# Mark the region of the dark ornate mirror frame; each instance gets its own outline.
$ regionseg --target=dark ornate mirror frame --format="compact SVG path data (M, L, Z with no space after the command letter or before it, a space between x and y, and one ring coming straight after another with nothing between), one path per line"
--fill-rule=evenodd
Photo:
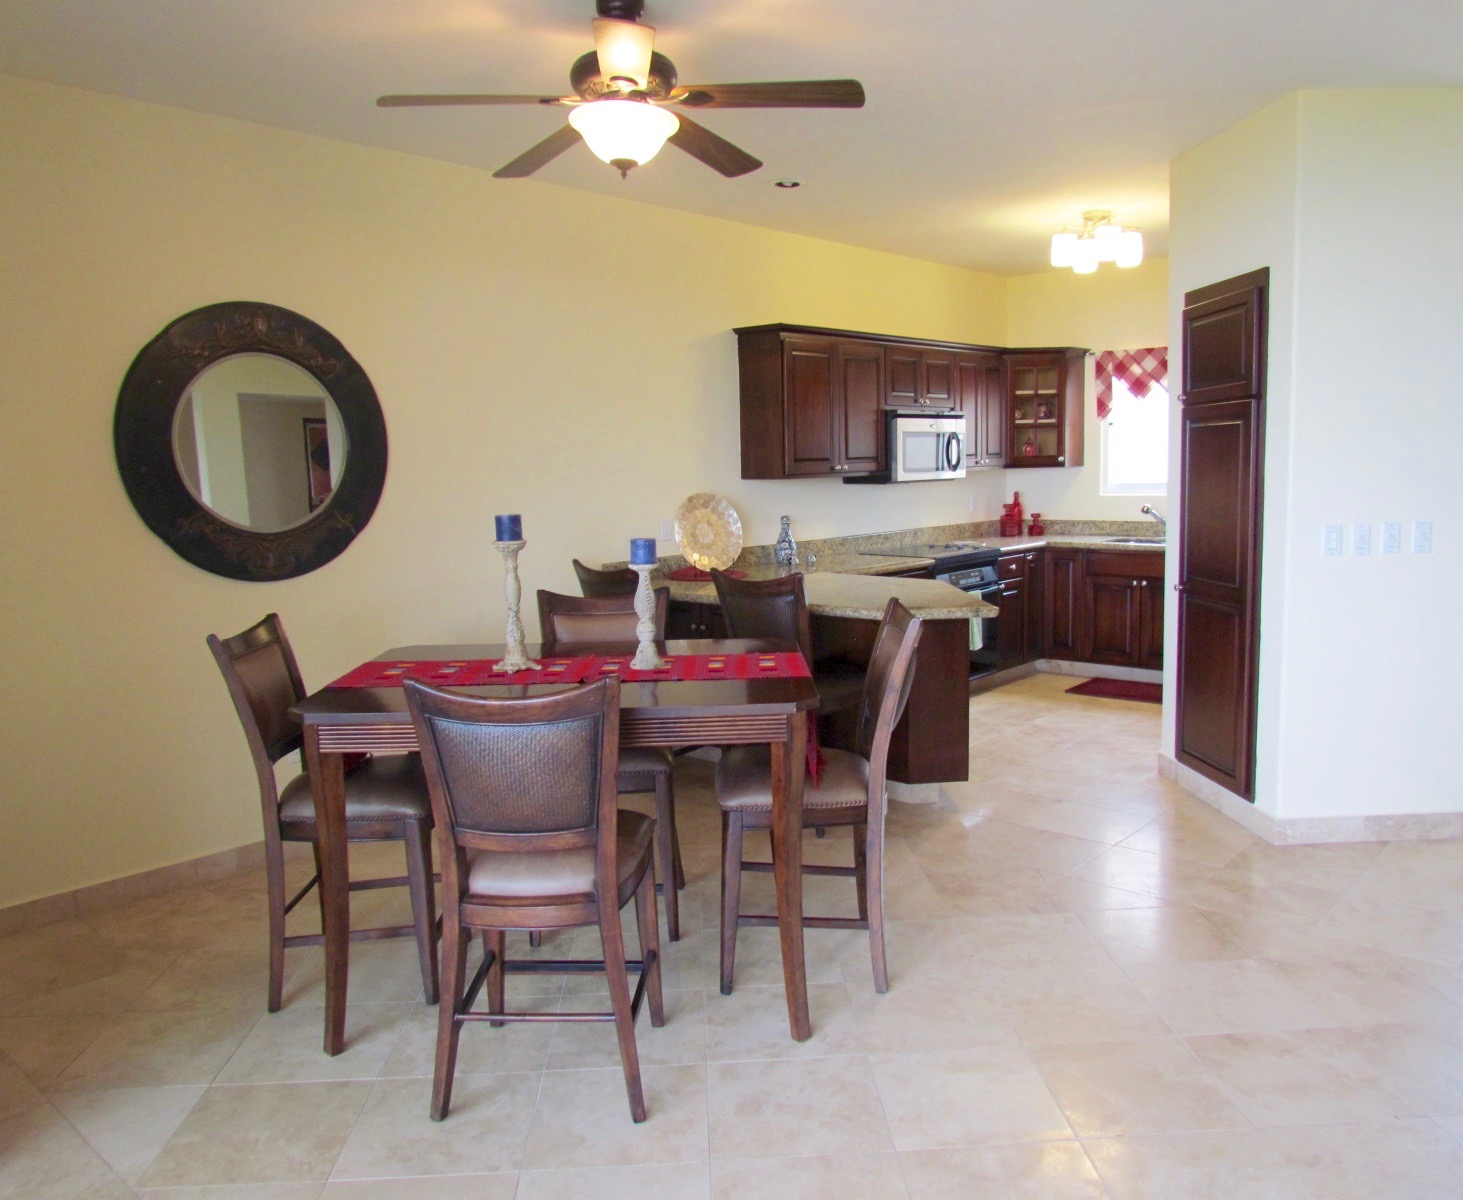
M217 575L248 581L281 580L313 571L340 555L370 520L384 485L387 463L387 439L383 415L368 377L339 341L319 325L289 310L257 302L227 302L202 307L175 320L142 349L126 374L118 399L114 425L115 452L122 481L130 500L149 529L187 561ZM193 380L216 361L242 353L265 353L291 361L316 378L337 406L346 436L346 463L331 499L301 525L277 532L253 532L219 518L191 495L177 467L173 447L174 414Z

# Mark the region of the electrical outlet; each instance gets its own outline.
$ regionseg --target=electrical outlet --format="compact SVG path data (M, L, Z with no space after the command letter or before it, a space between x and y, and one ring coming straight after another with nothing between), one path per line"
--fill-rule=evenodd
M1323 547L1322 552L1324 556L1338 556L1342 554L1343 543L1342 526L1338 524L1324 524L1323 529Z
M972 492L969 497L969 511L974 512L978 511L978 499L976 494Z
M1432 521L1414 521L1412 525L1412 552L1419 554L1431 553L1432 548Z
M1352 526L1351 553L1356 556L1362 556L1371 554L1371 523L1357 523Z
M1400 554L1402 542L1402 527L1400 522L1385 522L1382 526L1382 541L1381 552L1385 555L1393 555Z
M674 529L674 520L670 517L661 517L659 521L658 541L668 544L674 544L676 540Z

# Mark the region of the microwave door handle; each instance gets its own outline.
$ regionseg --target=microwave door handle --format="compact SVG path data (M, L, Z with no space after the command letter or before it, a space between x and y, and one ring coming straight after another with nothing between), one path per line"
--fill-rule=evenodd
M959 468L962 455L961 436L957 433L952 433L947 436L945 446L945 464L948 470L954 471Z

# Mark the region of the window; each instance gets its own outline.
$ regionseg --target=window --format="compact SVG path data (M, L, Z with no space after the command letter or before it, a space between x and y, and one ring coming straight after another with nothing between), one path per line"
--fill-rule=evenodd
M1141 398L1134 395L1122 380L1115 378L1112 385L1112 404L1101 424L1101 493L1116 495L1166 495L1168 480L1168 454L1169 396L1166 388L1154 383Z

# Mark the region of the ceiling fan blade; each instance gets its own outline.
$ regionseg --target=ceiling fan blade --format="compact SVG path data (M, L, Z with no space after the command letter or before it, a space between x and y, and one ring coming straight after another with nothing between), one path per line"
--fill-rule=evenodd
M858 80L821 80L754 83L691 85L676 87L666 101L670 103L700 108L785 108L789 107L858 108L865 104L865 92Z
M677 113L680 127L668 140L672 144L728 178L737 177L754 171L762 166L762 162L733 144L683 115Z
M529 176L565 151L581 141L581 136L573 127L567 124L495 172L493 178L523 178Z
M577 102L577 97L522 95L446 94L397 94L378 97L376 104L380 107L520 105L560 105Z

